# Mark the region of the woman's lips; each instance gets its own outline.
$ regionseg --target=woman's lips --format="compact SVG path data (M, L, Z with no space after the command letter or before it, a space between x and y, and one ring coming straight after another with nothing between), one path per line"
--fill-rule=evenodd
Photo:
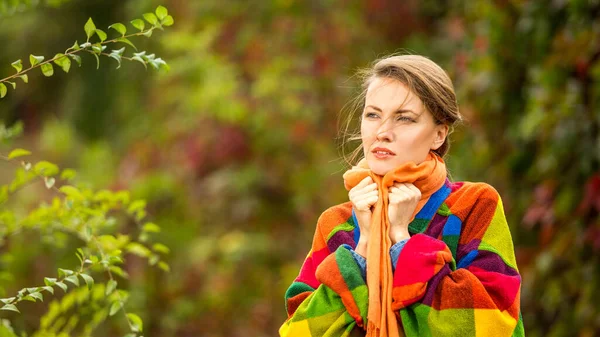
M374 156L378 159L387 159L392 157L396 155L390 150L385 148L375 148L372 152Z
M387 159L392 157L395 156L389 153L383 152L373 152L373 155L378 159Z

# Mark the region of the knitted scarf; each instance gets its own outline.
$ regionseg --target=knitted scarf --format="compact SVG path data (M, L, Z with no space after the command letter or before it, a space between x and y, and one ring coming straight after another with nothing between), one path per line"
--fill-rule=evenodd
M425 161L417 165L413 162L405 163L382 176L375 174L369 169L366 159L362 160L343 175L345 187L348 191L355 186L367 176L371 176L374 182L378 184L379 197L372 214L370 228L370 237L367 250L367 284L369 292L367 337L395 337L400 336L397 320L391 306L393 277L389 252L391 245L391 241L389 237L388 200L388 189L396 182L414 184L421 192L422 196L412 216L411 221L433 193L443 186L446 176L446 167L442 158L434 152L430 152Z

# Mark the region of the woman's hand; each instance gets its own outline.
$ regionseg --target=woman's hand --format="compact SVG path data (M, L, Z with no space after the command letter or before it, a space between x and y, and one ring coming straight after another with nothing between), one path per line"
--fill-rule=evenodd
M390 223L390 233L389 233L392 244L394 244L402 240L410 238L410 235L408 231L408 226L411 220L412 215L421 197L421 192L417 187L410 183L394 183L394 185L390 187L388 195L389 199L388 206L388 216Z
M373 182L372 178L369 176L362 180L362 181L349 191L349 198L353 206L360 230L360 238L355 251L362 256L366 256L368 239L369 239L372 213L371 207L379 200L379 193L377 189L377 184Z

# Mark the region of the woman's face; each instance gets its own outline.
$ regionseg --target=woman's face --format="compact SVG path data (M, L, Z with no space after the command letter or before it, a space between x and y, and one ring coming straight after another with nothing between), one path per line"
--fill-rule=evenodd
M421 100L409 90L407 86L397 80L386 78L376 78L369 86L366 93L365 106L361 119L361 133L364 155L371 170L375 173L382 176L391 170L407 162L413 162L418 165L425 160L429 151L438 149L443 143L448 131L448 126L443 124L437 125L432 115L424 106Z

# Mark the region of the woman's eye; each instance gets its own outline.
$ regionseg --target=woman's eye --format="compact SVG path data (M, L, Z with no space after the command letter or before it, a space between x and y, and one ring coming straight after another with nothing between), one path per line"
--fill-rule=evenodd
M399 121L412 122L413 120L412 118L405 116L398 116L397 119L397 121Z
M379 116L376 113L368 112L366 114L365 112L365 117L370 118L375 118Z

